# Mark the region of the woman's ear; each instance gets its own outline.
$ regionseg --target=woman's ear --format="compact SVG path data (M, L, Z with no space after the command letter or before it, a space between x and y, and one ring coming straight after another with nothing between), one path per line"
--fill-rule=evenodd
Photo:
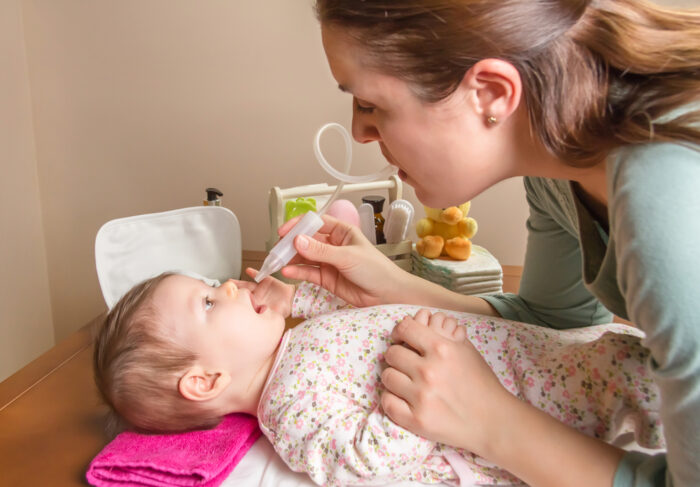
M179 380L178 387L180 393L185 399L196 401L204 401L216 398L220 395L231 382L231 377L229 373L224 371L219 371L207 372L200 365L195 365L184 374Z
M481 116L487 125L500 124L509 118L517 109L520 103L522 92L522 82L519 72L511 63L501 59L489 58L478 62L467 71L462 81L463 88L468 88L470 95L469 99L477 115Z

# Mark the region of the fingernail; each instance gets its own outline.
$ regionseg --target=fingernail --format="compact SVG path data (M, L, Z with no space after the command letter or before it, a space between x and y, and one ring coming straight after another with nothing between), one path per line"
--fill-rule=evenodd
M307 236L303 235L299 235L297 238L297 248L300 249L307 249L309 246L309 241Z

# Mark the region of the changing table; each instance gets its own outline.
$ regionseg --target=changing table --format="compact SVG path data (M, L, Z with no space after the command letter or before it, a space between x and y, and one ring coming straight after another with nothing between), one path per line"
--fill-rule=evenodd
M9 487L30 486L73 487L87 485L84 475L91 460L109 440L104 433L103 420L106 409L100 402L92 379L92 327L102 317L97 318L45 353L0 384L0 485ZM504 291L516 292L521 268L513 266L504 266ZM243 268L250 266L259 268L265 256L264 252L243 250ZM287 325L292 326L300 321L289 319Z

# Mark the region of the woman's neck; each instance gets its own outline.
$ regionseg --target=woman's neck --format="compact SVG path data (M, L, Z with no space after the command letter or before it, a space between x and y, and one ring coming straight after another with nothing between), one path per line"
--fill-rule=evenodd
M524 110L517 121L520 126L516 128L516 143L512 145L511 157L515 159L511 167L516 167L519 176L529 176L568 180L573 182L579 197L597 218L605 217L603 221L607 222L607 190L606 159L604 158L598 163L592 166L583 168L571 166L548 151L531 129L529 120Z

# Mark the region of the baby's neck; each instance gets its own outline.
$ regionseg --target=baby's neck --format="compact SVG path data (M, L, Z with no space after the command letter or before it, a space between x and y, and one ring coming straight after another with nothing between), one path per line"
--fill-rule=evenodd
M279 344L272 354L267 359L253 377L242 394L239 394L232 391L231 397L226 400L226 414L239 412L257 416L258 405L260 401L268 378L274 365L279 349ZM235 377L235 372L232 372L232 376Z

